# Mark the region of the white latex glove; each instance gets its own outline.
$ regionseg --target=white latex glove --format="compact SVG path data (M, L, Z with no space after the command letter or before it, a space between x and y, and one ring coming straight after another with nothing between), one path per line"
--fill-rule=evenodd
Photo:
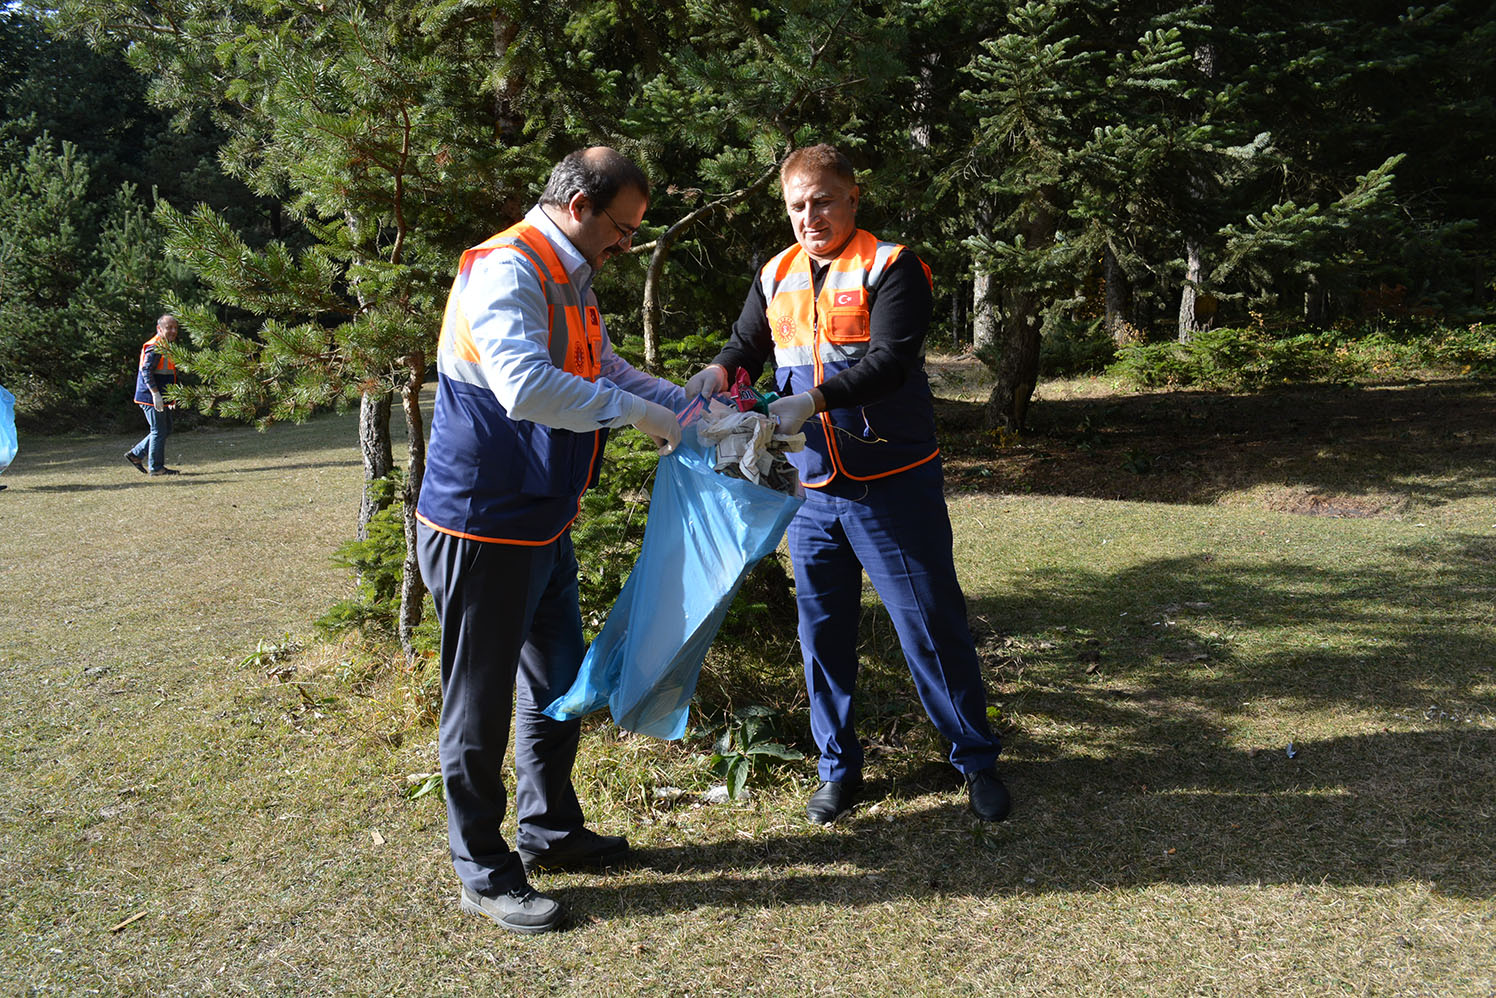
M664 406L645 400L645 412L633 425L650 436L658 445L658 453L663 456L672 452L681 441L681 427L674 412Z
M695 374L685 385L685 392L688 402L697 397L706 397L725 391L727 387L728 377L725 368L717 364L712 364Z
M164 400L161 392L157 390L152 390L151 393L153 409L157 412L163 411L164 407Z
M780 398L768 405L770 415L774 417L778 426L777 433L788 437L798 432L805 421L815 415L815 402L808 391Z

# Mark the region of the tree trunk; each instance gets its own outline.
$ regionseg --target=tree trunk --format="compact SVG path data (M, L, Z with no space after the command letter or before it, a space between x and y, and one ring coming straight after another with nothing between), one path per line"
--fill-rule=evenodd
M987 406L986 421L988 428L1019 431L1025 428L1027 410L1038 378L1040 345L1042 331L1041 290L1009 282L996 294L1001 306L1000 342L995 345L995 357L990 353L983 358L994 370L995 380ZM1052 200L1037 202L1019 228L1024 246L1034 250L1048 249L1055 239L1055 224L1049 209L1043 206ZM994 294L989 285L985 298L990 301Z
M997 303L992 285L992 275L978 271L972 282L972 323L974 352L986 362L989 355L997 348L999 340L999 319Z
M364 470L364 485L358 518L357 535L358 540L367 540L368 526L374 515L389 502L380 500L374 495L373 483L388 476L394 468L390 433L391 395L386 392L379 393L365 392L360 399L359 434Z
M953 348L960 353L965 342L967 303L973 293L970 289L969 282L957 282L956 290L951 294L951 324Z
M1128 278L1120 266L1109 243L1104 254L1105 308L1105 329L1115 346L1120 347L1136 341L1137 336L1128 320L1131 306L1131 290Z
M1179 343L1188 343L1196 333L1204 328L1197 308L1199 301L1199 285L1203 267L1201 249L1198 241L1191 237L1187 243L1187 270L1181 293L1177 332L1177 338Z
M986 421L988 428L1018 431L1024 429L1028 405L1037 382L1041 336L1041 324L1037 297L1029 292L1014 291L1002 294L1003 309L1002 340L993 367L995 378L993 389L987 405Z
M1328 308L1327 293L1315 274L1309 274L1308 279L1308 284L1305 294L1305 304L1304 313L1306 324L1315 329L1324 329L1327 321Z
M403 565L398 630L400 643L408 661L415 659L414 633L422 618L424 596L426 592L417 561L416 510L423 481L426 451L424 421L420 406L420 392L424 383L425 357L421 352L405 357L409 377L400 394L408 432L408 462L403 495L403 522L405 542L405 559Z
M1178 343L1188 343L1196 333L1207 327L1202 315L1200 290L1203 271L1203 258L1202 239L1200 233L1191 233L1186 236L1187 271L1181 294L1177 331ZM1205 80L1212 80L1216 77L1217 63L1215 46L1209 42L1196 46L1193 52L1194 66ZM1189 188L1196 204L1204 204L1208 196L1204 177L1196 172L1189 177ZM1210 300L1210 306L1213 313L1214 300Z

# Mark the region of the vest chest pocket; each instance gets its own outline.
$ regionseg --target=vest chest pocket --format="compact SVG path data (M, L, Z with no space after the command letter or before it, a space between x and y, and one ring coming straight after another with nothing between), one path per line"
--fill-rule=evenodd
M824 339L833 343L861 343L869 340L869 312L860 306L838 308L834 307L828 310L824 314L821 330Z

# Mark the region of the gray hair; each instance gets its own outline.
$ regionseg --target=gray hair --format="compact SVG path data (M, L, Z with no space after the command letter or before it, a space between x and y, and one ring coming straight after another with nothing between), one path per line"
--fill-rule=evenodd
M566 207L577 193L585 194L593 206L594 214L610 205L623 188L635 188L648 200L650 192L649 182L642 170L626 157L609 147L596 146L571 152L555 166L540 199L541 204Z

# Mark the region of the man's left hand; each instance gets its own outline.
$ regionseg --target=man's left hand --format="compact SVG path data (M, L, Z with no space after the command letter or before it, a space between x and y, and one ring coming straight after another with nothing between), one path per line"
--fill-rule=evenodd
M816 402L811 393L807 391L775 400L769 404L769 412L775 419L778 426L777 433L790 436L798 432L805 421L812 417L816 411Z

